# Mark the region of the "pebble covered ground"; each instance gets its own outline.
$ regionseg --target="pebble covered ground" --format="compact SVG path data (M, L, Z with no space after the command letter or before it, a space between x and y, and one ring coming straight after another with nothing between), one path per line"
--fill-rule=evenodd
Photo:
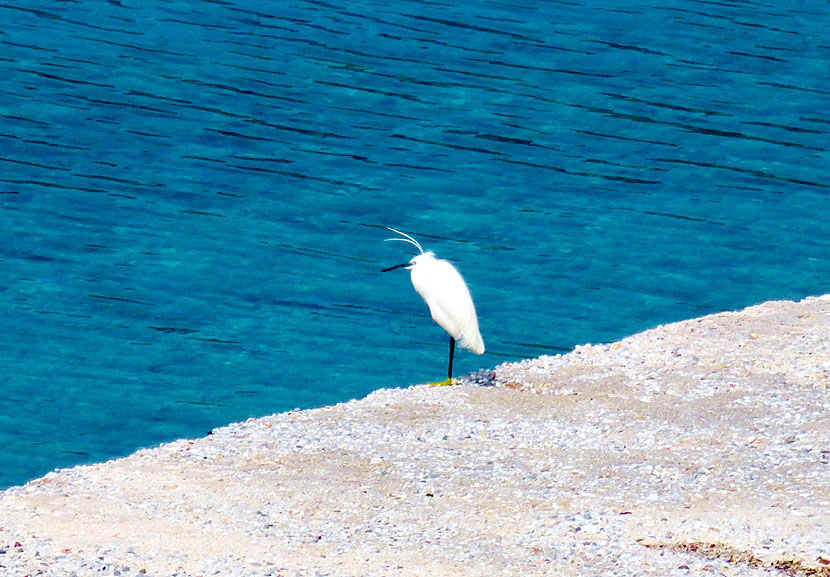
M584 345L567 354L503 365L465 378L460 386L380 390L363 399L315 410L296 411L229 425L201 439L177 441L106 463L60 470L0 494L0 576L194 576L651 575L830 575L830 295L797 302L777 302L659 327L609 345Z

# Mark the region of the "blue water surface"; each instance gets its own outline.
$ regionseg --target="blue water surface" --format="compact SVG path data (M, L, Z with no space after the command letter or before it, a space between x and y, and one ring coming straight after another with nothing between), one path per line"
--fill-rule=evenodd
M601 1L472 0L468 2L264 0L59 2L34 0L0 4L0 316L4 325L0 361L0 487L21 483L59 467L107 459L248 417L348 400L377 389L440 379L446 373L447 335L432 322L404 272L381 274L380 269L411 258L413 246L382 242L393 225L459 266L474 294L487 353L458 353L456 374L620 337L663 323L761 302L830 292L830 154L830 4L821 1Z

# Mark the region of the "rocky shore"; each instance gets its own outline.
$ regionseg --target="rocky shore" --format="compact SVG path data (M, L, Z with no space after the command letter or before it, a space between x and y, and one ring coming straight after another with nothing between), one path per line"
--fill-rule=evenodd
M776 302L659 327L607 345L585 345L567 354L499 366L453 387L420 386L375 392L364 399L315 410L291 412L229 425L202 439L177 441L105 463L58 471L0 494L0 576L288 576L783 575L830 575L830 295L796 302Z

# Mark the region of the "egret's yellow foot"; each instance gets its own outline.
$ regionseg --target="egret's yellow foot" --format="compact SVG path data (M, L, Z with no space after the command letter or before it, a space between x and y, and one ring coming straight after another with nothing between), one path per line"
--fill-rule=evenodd
M459 384L459 382L454 379L450 378L447 379L442 381L441 381L429 383L429 385L434 386L450 386Z

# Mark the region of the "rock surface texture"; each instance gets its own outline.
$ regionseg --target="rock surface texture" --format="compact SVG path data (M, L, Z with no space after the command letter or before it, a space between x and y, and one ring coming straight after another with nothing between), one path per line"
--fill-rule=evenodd
M291 412L229 425L202 439L177 441L110 462L58 471L0 494L0 575L306 576L765 575L830 575L830 299L830 295L797 302L775 302L655 328L610 345L583 345L568 354L509 364L468 377L461 386L381 390L364 399L315 410Z

